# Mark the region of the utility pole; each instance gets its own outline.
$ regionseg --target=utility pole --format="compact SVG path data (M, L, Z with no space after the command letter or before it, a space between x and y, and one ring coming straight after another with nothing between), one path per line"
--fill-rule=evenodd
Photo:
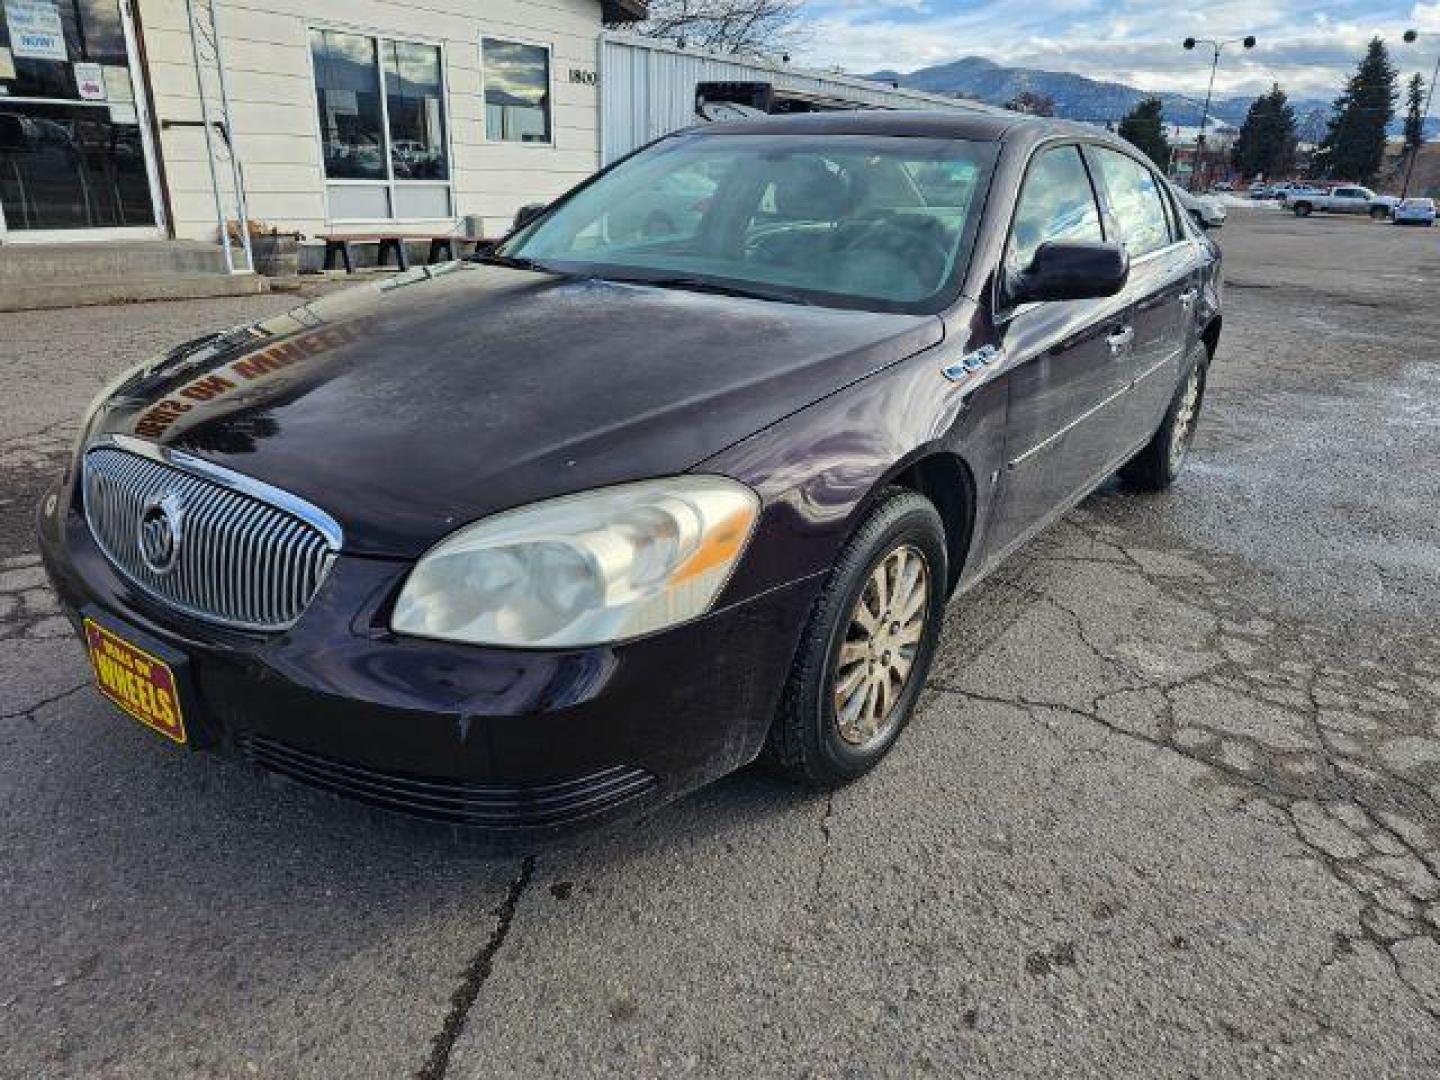
M1238 43L1248 50L1255 47L1256 39L1252 34L1242 38L1219 40L1188 37L1182 43L1185 50L1194 50L1200 43L1212 46L1212 64L1207 92L1201 118L1188 190L1194 193L1198 176L1202 167L1205 144L1205 130L1212 98L1215 78L1221 53L1225 46Z
M1431 105L1433 101L1436 81L1440 78L1440 55L1437 55L1434 71L1428 89L1420 127L1420 145L1415 148L1409 156L1402 186L1401 199L1407 198L1415 161L1419 155L1425 141L1425 128L1429 118ZM1440 36L1432 34L1424 34L1414 29L1408 29L1403 36L1405 43L1414 43L1420 36Z

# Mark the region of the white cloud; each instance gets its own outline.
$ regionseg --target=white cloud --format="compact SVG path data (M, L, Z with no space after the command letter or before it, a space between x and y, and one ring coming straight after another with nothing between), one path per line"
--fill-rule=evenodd
M867 2L811 0L815 23L805 61L859 72L889 68L905 71L976 54L1004 64L1074 72L1094 78L1121 81L1147 89L1203 95L1210 68L1210 52L1203 48L1187 53L1179 45L1185 36L1225 39L1253 33L1259 40L1254 51L1227 45L1216 78L1217 94L1248 96L1278 81L1295 97L1331 97L1351 72L1370 38L1378 33L1392 45L1398 65L1406 72L1428 67L1435 50L1426 43L1404 46L1400 34L1408 26L1440 28L1440 0L1406 7L1407 0L1218 0L1184 9L1142 0L1034 0L1021 4L984 0L959 8L955 0L935 0L912 8L906 0Z

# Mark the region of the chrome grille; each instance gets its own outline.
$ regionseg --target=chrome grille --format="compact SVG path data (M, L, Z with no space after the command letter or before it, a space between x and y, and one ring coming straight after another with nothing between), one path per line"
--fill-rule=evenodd
M277 631L293 624L314 597L340 545L338 528L324 514L284 493L197 460L167 453L149 444L138 444L135 452L108 444L89 450L84 459L84 509L89 528L105 555L125 576L148 593L191 615L242 628ZM159 573L148 564L141 545L147 541L141 518L165 501L180 514L178 556L169 569Z

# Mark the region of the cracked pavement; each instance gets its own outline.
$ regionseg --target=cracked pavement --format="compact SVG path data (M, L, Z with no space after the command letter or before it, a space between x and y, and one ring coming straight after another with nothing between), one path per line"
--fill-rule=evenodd
M89 690L83 653L57 618L28 542L29 505L68 447L74 412L128 356L287 305L284 296L0 317L8 371L31 372L0 407L0 831L6 856L0 863L0 1076L486 1076L574 1075L1436 1075L1440 1070L1440 492L1439 260L1430 232L1236 210L1220 239L1227 251L1227 326L1194 453L1178 487L1158 497L1107 486L949 611L943 645L915 720L889 760L869 778L827 797L794 790L752 769L637 822L531 851L500 854L464 847L206 756L171 753Z

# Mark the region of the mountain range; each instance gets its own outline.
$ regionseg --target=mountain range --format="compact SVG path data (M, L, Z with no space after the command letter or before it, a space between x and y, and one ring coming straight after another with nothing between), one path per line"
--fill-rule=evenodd
M1006 66L974 56L905 73L885 69L863 77L881 82L898 82L900 86L932 93L961 96L1001 106L1025 90L1053 98L1058 117L1100 123L1117 122L1145 97L1159 97L1164 104L1164 115L1168 123L1192 126L1199 124L1203 106L1203 86L1196 96L1149 92L1119 82L1098 80L1076 74ZM1323 136L1331 102L1323 99L1292 99L1302 141L1317 141ZM1217 98L1211 103L1210 116L1239 127L1254 97L1237 98ZM1431 130L1440 129L1440 120L1431 119ZM1398 116L1393 128L1397 134L1400 126Z

